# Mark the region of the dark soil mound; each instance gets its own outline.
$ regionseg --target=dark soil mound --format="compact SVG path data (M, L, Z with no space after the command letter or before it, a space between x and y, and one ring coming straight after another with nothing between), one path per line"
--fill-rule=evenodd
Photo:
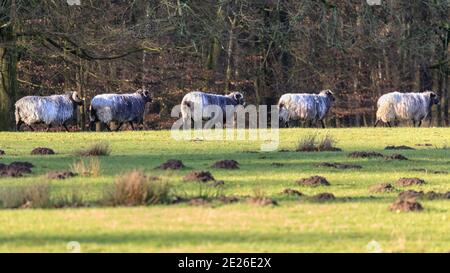
M287 188L283 190L282 194L288 195L291 196L303 196L304 194L299 191L294 189Z
M322 193L312 196L312 200L315 201L321 202L326 201L332 200L336 199L334 195L331 193Z
M399 212L420 211L424 209L423 208L422 205L413 199L398 199L390 206L390 210L392 211Z
M212 167L216 168L229 169L239 169L239 163L237 161L233 160L220 160L222 161L218 161L213 164Z
M34 167L32 163L26 162L13 162L8 165L1 163L0 164L0 177L20 177L25 173L31 173L31 169Z
M2 150L0 150L0 156L3 155L5 155L5 152Z
M34 165L33 164L29 162L24 162L16 161L11 163L10 162L9 167L19 168L30 169L34 167ZM31 171L32 170L28 171L31 172Z
M64 179L73 177L76 175L72 172L68 171L55 171L47 173L47 178L50 179Z
M327 179L321 176L314 176L307 178L303 178L297 181L297 184L304 186L317 186L321 185L328 186L331 184L327 181Z
M375 185L374 185L369 188L369 191L373 193L379 193L390 192L394 190L394 187L389 183L383 183Z
M416 199L414 198L421 199L433 200L442 199L450 199L450 192L442 193L432 191L424 193L425 192L421 191L408 190L402 192L398 195L398 199L405 199L403 200Z
M386 145L385 150L416 150L413 148L408 146L402 145L398 146L390 145L391 146L387 146Z
M185 181L198 181L202 182L215 181L215 180L211 173L207 171L195 171L188 173L184 178Z
M164 163L157 167L157 169L161 169L168 170L166 169L176 170L184 168L185 166L182 162L181 160L171 159L169 160L168 160Z
M419 198L425 195L423 191L417 192L419 191L410 190L409 190L401 192L398 196L398 199L407 200L412 199Z
M379 157L383 157L383 154L377 152L371 151L355 151L357 152L353 152L349 154L348 153L348 157L353 158L370 158Z
M249 198L248 201L249 203L261 206L268 206L272 205L273 206L277 206L278 204L279 203L275 200L270 198L265 197L259 198L252 197L254 198Z
M31 155L50 155L55 154L54 150L53 150L49 148L41 147L37 147L39 148L36 148L31 151Z
M425 184L425 181L423 179L415 178L400 178L397 182L396 184L399 186L407 186L420 185Z
M239 202L240 200L240 198L235 196L222 196L218 198L218 200L225 204L229 204Z
M340 169L360 169L363 167L359 165L350 164L336 163L323 162L315 165L317 167L326 167Z
M2 168L0 171L0 177L21 177L23 173L19 170L14 168L5 167L7 168Z
M389 156L385 156L385 159L388 160L408 160L408 158L400 154L393 154Z
M282 167L285 165L283 164L284 163L275 162L271 163L271 166L278 167Z

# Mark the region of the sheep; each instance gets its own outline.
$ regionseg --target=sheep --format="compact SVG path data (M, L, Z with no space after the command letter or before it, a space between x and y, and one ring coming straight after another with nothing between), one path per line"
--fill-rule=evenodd
M15 108L16 130L19 131L22 124L26 124L30 129L34 131L32 124L44 123L48 126L47 131L54 125L60 126L62 125L66 131L69 131L67 127L67 122L76 118L76 107L84 104L84 99L80 98L77 92L73 91L62 95L42 96L27 96L20 99L15 103Z
M108 131L111 131L109 125L110 121L119 123L115 130L118 131L124 123L129 123L133 131L134 129L133 121L139 124L143 124L145 105L153 100L152 99L149 91L144 89L138 89L135 93L127 94L101 94L96 96L91 100L90 111L90 129L95 130L95 122L101 122L105 124Z
M200 122L214 117L207 110L206 112L206 107L214 105L220 107L222 110L223 116L225 121L233 118L233 122L235 115L235 111L226 111L227 108L231 107L235 107L239 105L245 106L245 102L243 94L239 92L233 92L227 95L221 95L206 93L198 91L194 91L187 94L183 97L181 104L181 109L183 124L186 126L191 119L195 122Z
M288 127L290 120L301 120L307 122L311 125L319 121L321 122L322 128L325 128L324 119L328 113L335 99L334 94L331 90L324 90L317 94L310 94L306 93L294 94L289 93L281 96L278 103L280 123L284 124Z
M418 127L420 127L423 119L428 118L431 126L431 118L432 120L431 109L434 104L439 104L439 98L433 91L426 91L422 93L407 93L393 92L382 95L377 102L377 107L375 127L382 121L391 127L391 122L395 120L412 120L414 128L418 122Z

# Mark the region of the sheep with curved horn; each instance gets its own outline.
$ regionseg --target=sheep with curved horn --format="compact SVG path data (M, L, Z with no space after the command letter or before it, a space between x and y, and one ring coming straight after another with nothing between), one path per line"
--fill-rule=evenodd
M22 124L26 124L30 129L34 131L33 127L30 125L44 123L48 126L47 131L54 125L64 127L66 131L69 131L67 127L67 122L76 118L76 114L77 106L83 105L84 100L80 98L77 92L73 91L62 95L42 96L27 96L22 98L15 103L16 130L19 131Z
M118 124L116 131L118 131L124 123L129 123L134 131L133 121L134 122L141 124L143 123L145 105L153 100L149 91L144 89L138 89L135 93L127 94L103 94L95 96L91 101L90 112L90 129L94 131L96 122L100 122L104 123L110 132L109 122L117 122Z

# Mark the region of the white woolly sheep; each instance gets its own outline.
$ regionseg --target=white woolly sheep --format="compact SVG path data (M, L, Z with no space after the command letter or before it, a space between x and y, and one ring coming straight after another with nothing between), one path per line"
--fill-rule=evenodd
M280 122L284 124L288 127L291 120L299 120L307 122L311 125L319 121L320 121L323 128L325 128L324 119L328 113L332 105L335 100L333 92L330 90L324 90L317 94L300 93L298 94L284 94L279 100L278 105Z
M150 94L147 90L140 89L134 93L128 94L103 94L95 96L91 101L90 112L90 129L94 131L96 122L101 122L105 124L107 129L110 131L109 122L117 122L118 124L115 131L118 131L124 123L129 123L134 131L133 121L134 122L141 124L143 123L144 113L146 103L153 101Z
M30 125L35 124L44 123L48 126L47 131L54 125L64 127L66 131L69 131L67 127L67 122L76 118L76 114L77 106L83 105L84 100L79 97L77 92L69 92L63 95L41 96L27 96L22 98L15 103L16 130L19 131L22 124L26 124L30 129L34 131L34 128Z
M392 122L396 120L412 120L414 128L417 123L420 128L423 119L428 118L431 125L431 109L433 104L439 104L439 97L433 92L427 91L422 93L407 93L393 92L385 94L378 99L377 106L376 120L375 127L379 124L380 121L385 122L390 128Z
M187 94L183 97L181 104L181 111L183 120L183 124L187 124L191 119L195 122L202 122L200 121L213 118L210 112L206 111L206 108L211 105L220 107L222 110L224 120L229 120L234 118L234 111L226 111L226 107L234 107L240 105L245 105L245 102L243 94L239 92L233 92L227 95L221 95L206 93L198 91L194 91Z

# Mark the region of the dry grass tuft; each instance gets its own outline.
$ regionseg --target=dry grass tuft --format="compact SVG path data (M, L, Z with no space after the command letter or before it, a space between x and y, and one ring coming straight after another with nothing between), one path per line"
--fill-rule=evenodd
M341 151L341 149L337 148L334 146L337 142L333 137L329 135L325 135L324 137L320 137L316 134L310 134L312 135L307 135L301 138L299 141L296 151L301 152L310 152L333 151Z
M3 208L46 208L50 206L50 187L48 183L44 182L45 183L40 183L23 186L13 187L5 187L0 189L0 202Z
M88 161L80 160L76 162L73 163L70 167L71 171L81 176L98 177L100 176L101 172L101 164L99 160L95 158L92 158Z
M75 154L79 156L86 156L84 157L91 156L106 156L110 155L111 151L111 149L108 143L107 143L101 142L103 143L97 143L92 145L86 149L77 151Z
M159 180L155 180L147 176L141 171L134 170L119 176L110 192L108 193L107 200L114 205L119 206L135 206L151 204L168 203L170 200L170 186L167 182Z

